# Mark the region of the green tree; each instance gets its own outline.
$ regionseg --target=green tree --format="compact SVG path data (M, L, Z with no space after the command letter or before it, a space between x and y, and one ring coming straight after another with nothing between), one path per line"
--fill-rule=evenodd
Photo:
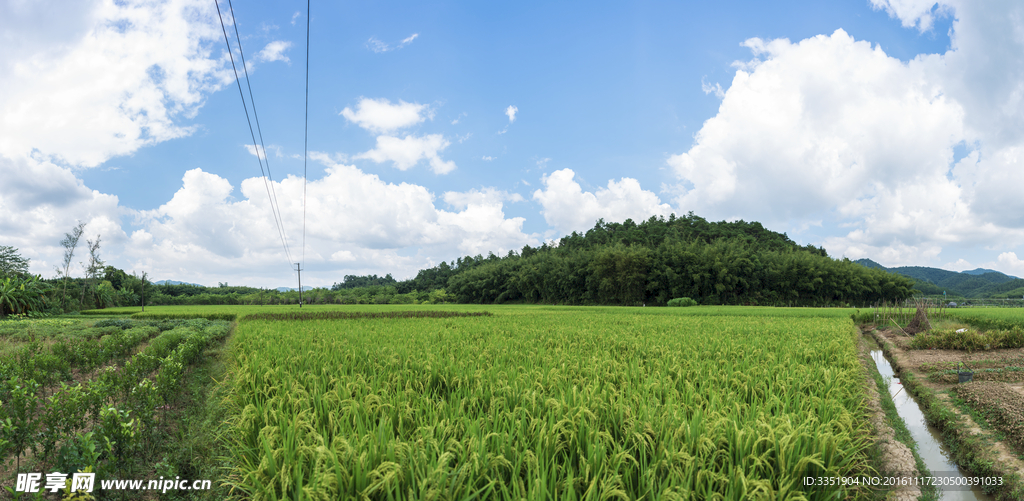
M28 274L29 263L30 259L21 256L17 248L10 246L0 246L0 277L10 277Z
M85 303L85 294L87 289L93 295L93 299L96 300L96 290L97 282L104 268L104 262L100 257L99 253L101 242L101 236L97 235L96 240L87 240L87 244L89 251L89 264L81 263L86 271L86 286L82 292L82 302Z

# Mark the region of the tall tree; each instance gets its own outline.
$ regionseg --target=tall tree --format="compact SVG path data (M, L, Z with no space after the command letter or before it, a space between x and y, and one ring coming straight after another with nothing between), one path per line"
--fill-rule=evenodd
M89 261L88 265L82 263L85 269L88 284L93 293L95 298L96 287L95 283L102 274L104 267L104 261L99 257L99 252L101 241L101 236L97 235L96 240L87 240L89 252ZM85 289L83 289L82 296L83 303L84 301Z
M64 250L64 254L62 264L63 268L55 267L59 277L63 279L63 289L61 295L62 308L66 308L67 281L69 277L69 271L77 244L84 231L85 222L78 221L75 227L73 227L71 232L66 233L64 238L60 243Z

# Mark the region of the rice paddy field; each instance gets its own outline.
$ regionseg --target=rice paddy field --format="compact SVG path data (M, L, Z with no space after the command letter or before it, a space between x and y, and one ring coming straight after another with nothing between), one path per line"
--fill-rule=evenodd
M57 403L77 383L97 387L95 400L127 409L133 400L85 379L123 373L124 385L155 388L152 405L125 415L123 421L152 412L152 438L164 436L180 426L165 416L184 404L165 394L173 381L186 381L204 357L214 352L225 368L209 398L216 411L217 481L237 499L694 499L699 500L784 499L875 499L878 493L862 485L804 485L803 478L876 476L864 385L865 371L858 357L854 309L731 307L647 308L529 306L402 305L390 306L179 306L97 310L74 320L61 319L0 329L0 338L29 347L49 328L70 344L78 331L96 336L98 362L70 370L76 381L46 383L41 394ZM147 362L162 329L178 329L197 316L213 322L234 322L230 336L202 334L207 324L196 324L203 356L165 349L171 358L146 370L120 371ZM1011 310L979 319L1021 324L1021 314ZM146 467L119 465L106 471L147 473ZM99 412L82 421L109 419ZM52 450L65 450L56 436Z
M819 318L791 310L776 316L743 311L725 316L720 308L709 315L683 314L667 309L500 308L489 316L436 318L362 318L338 320L242 320L230 351L235 363L230 418L233 487L254 499L329 499L365 497L383 499L845 499L868 493L839 487L808 488L800 484L804 477L844 477L871 473L866 452L869 432L863 419L862 370L855 352L855 329L848 317Z

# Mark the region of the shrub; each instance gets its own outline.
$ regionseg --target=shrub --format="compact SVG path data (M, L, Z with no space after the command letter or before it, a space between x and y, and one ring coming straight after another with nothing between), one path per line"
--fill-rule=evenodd
M682 298L678 298L672 299L668 301L667 305L671 307L685 307L694 306L698 305L698 302L688 297L684 297Z

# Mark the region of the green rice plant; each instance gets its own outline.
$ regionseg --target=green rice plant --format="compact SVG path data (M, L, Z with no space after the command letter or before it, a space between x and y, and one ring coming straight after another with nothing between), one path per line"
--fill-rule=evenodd
M849 314L827 318L753 316L648 314L642 309L534 309L484 317L355 319L294 322L251 320L240 323L230 348L235 365L229 429L232 469L229 484L242 496L254 499L472 499L608 499L854 499L871 497L867 491L848 487L804 487L803 477L870 475L867 454L869 426L864 418L863 369L858 362Z
M978 329L985 330L995 329L1006 330L1011 330L1015 328L1024 328L1024 309L1020 308L965 308L961 309L946 309L951 317L971 325Z
M339 311L287 312L266 312L243 314L242 320L317 320L371 318L439 318L488 316L492 314L486 311L468 312L427 310L412 311L353 312Z
M942 330L935 330L917 334L911 339L910 347L914 349L942 349L974 351L993 349L1015 348L1024 347L1024 328L1016 326L1007 330L995 330L980 331L973 329L968 329L961 332L952 329Z

